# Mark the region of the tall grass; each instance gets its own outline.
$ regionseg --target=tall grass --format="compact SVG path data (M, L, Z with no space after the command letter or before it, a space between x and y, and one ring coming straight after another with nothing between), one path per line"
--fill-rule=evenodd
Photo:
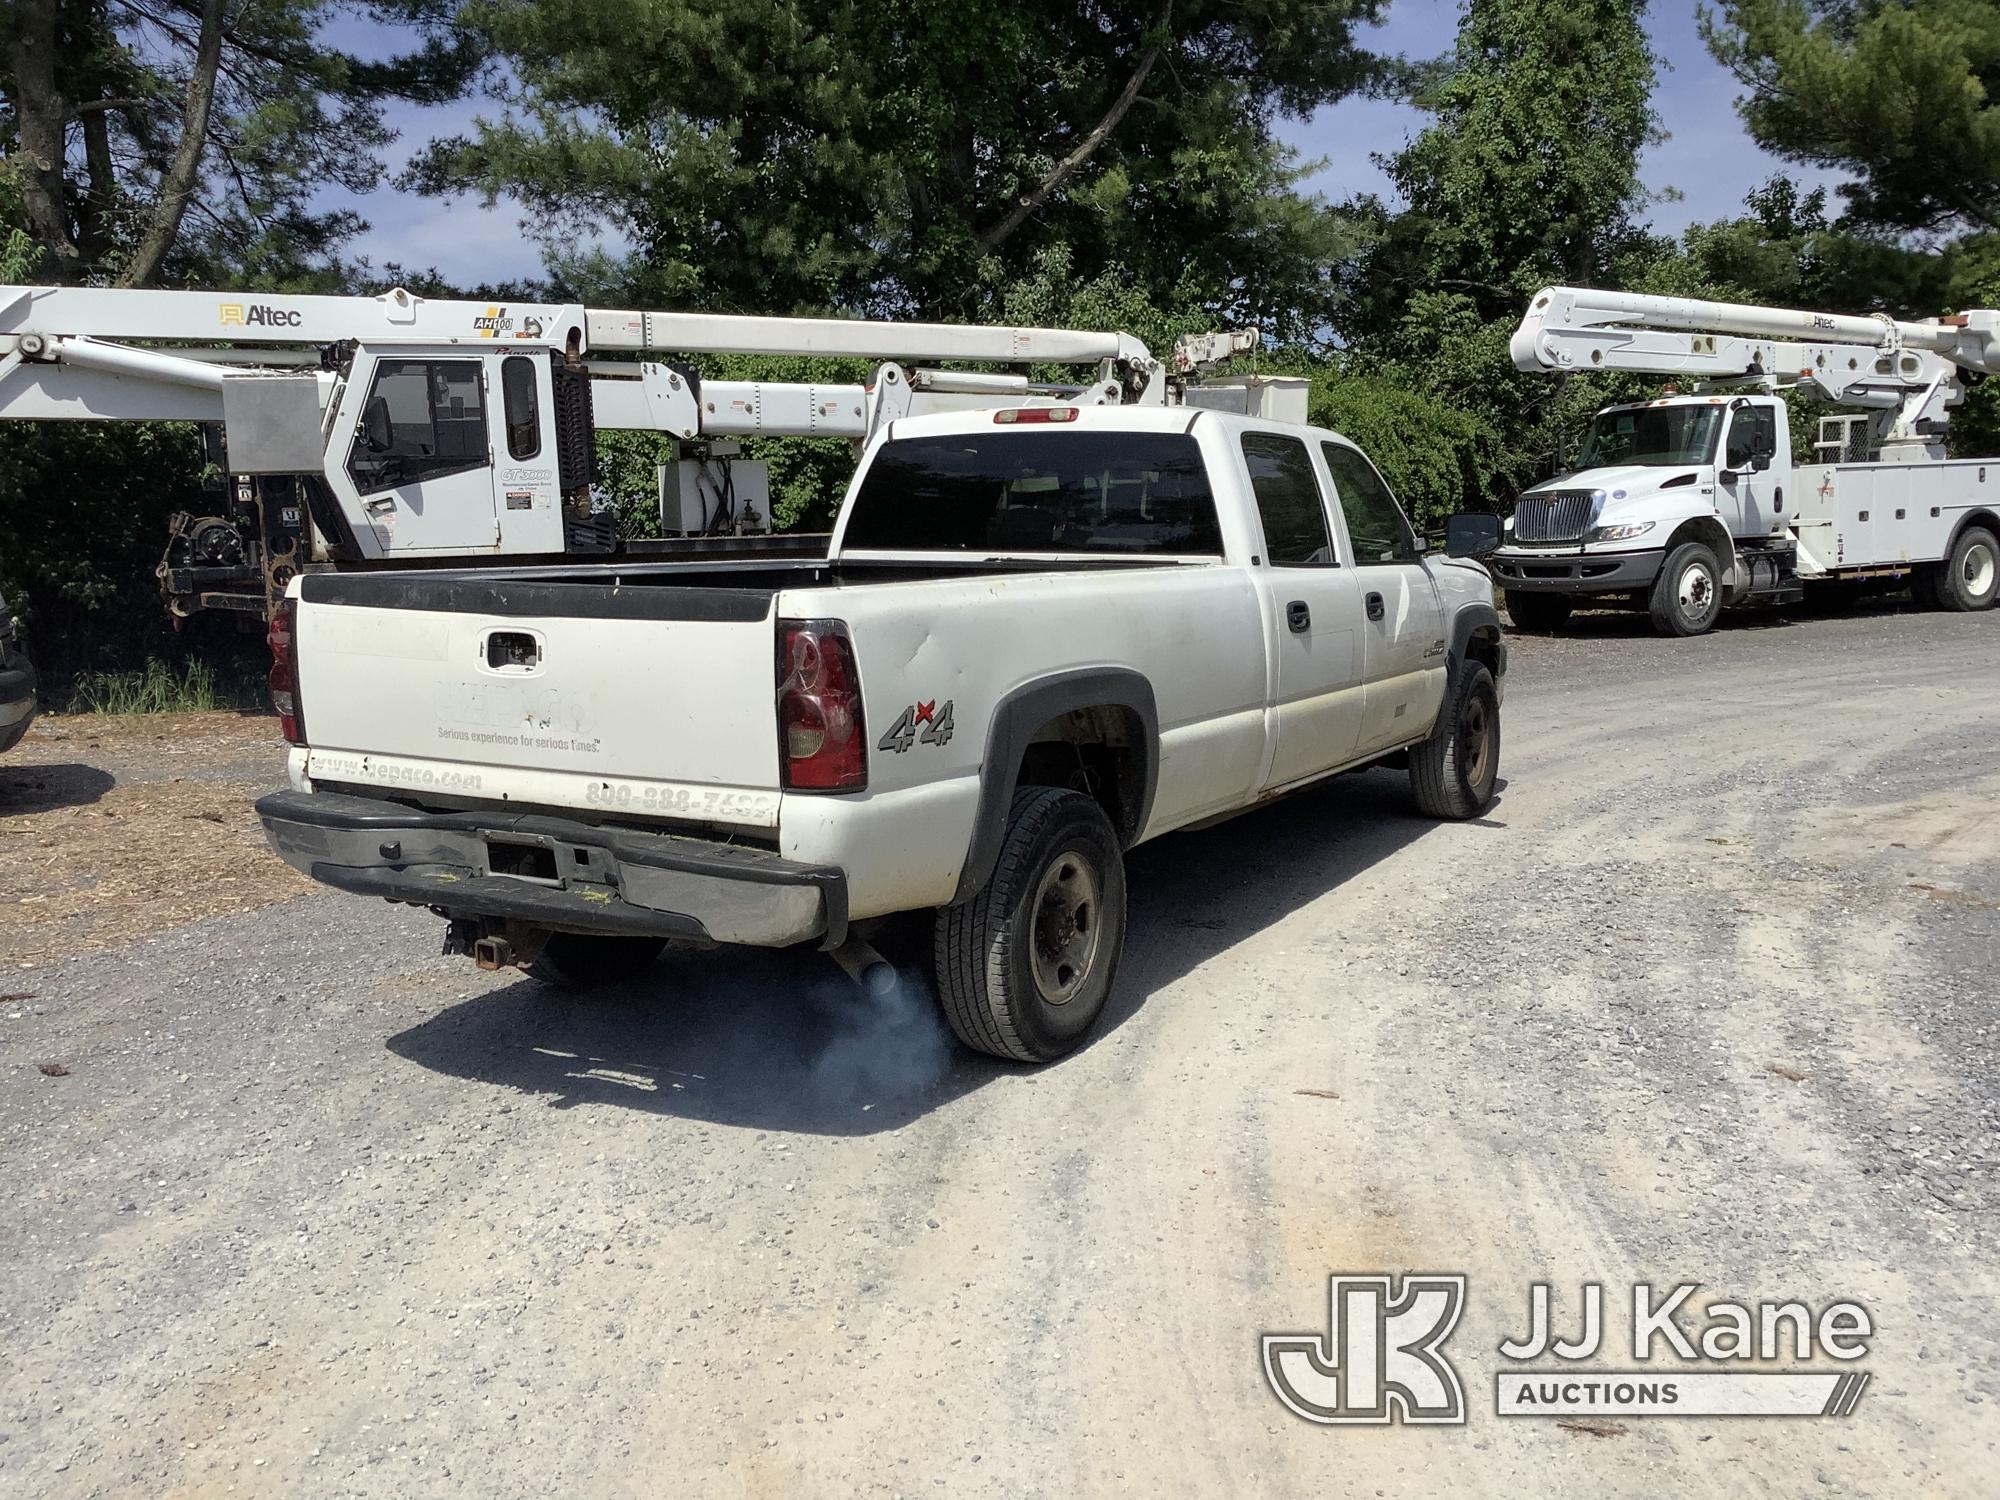
M204 661L191 661L179 670L155 658L141 670L125 672L85 672L76 677L66 712L125 715L207 711L243 706L248 694L221 687L215 669Z

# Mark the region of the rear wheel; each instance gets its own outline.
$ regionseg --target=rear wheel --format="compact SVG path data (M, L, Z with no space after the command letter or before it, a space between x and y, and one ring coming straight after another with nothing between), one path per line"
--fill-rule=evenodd
M1556 630L1566 622L1572 613L1573 601L1563 594L1541 593L1508 590L1505 594L1506 611L1516 627L1527 632L1544 632Z
M529 968L531 976L550 987L576 992L592 990L637 978L652 966L665 946L665 938L555 932L550 937Z
M955 1034L967 1047L1009 1060L1039 1062L1062 1056L1080 1044L1104 1008L1122 952L1126 913L1124 867L1116 834L1099 803L1078 791L1029 786L1015 792L999 858L988 885L970 901L938 912L934 934L934 970L941 1006Z
M1975 525L1964 530L1955 541L1950 556L1934 568L1925 581L1929 587L1919 589L1919 597L1941 609L1960 612L1977 611L1992 607L2000 593L2000 542L1991 530Z
M1693 636L1705 633L1713 626L1721 610L1721 566L1714 550L1703 542L1688 542L1671 550L1653 587L1649 602L1651 619L1658 634L1671 636Z
M1463 821L1481 814L1491 803L1497 782L1500 747L1499 697L1491 672L1483 663L1468 660L1457 674L1451 698L1441 709L1430 737L1410 751L1409 774L1412 792L1421 810L1434 817Z

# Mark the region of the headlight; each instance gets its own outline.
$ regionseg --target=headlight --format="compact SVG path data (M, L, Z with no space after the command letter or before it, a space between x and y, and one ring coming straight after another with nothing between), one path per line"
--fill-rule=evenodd
M1655 522L1647 522L1601 526L1592 529L1587 539L1592 542L1625 540L1637 537L1653 529Z

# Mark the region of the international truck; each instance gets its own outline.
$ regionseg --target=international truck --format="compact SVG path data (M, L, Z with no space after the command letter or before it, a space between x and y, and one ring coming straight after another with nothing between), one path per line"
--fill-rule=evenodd
M1571 288L1539 292L1512 343L1517 366L1554 373L1646 371L1691 379L1695 389L1608 407L1594 417L1573 471L1522 492L1491 563L1515 625L1530 630L1557 629L1577 606L1628 605L1644 609L1662 635L1702 635L1731 605L1794 603L1810 589L1873 580L1909 583L1920 602L1945 610L1988 610L2000 594L2000 460L1946 457L1944 434L1951 407L1961 399L1959 373L2000 370L2000 313L1977 311L1922 324ZM1824 417L1811 462L1795 463L1783 390L1794 388L1861 410Z

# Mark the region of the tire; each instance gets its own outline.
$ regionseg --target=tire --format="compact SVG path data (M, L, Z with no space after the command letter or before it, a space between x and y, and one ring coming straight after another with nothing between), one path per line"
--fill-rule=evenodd
M1981 611L1992 607L2000 593L2000 541L1987 527L1969 526L1956 539L1949 557L1927 575L1928 589L1919 588L1919 600L1952 612Z
M1556 630L1566 623L1572 613L1573 601L1566 595L1506 590L1505 595L1506 610L1513 624L1523 632L1544 633Z
M557 932L552 934L528 971L533 978L550 987L572 992L586 992L637 978L652 966L665 946L665 938L584 934Z
M1424 814L1442 819L1463 820L1478 816L1491 805L1497 783L1501 738L1498 694L1490 670L1481 662L1469 661L1459 670L1430 736L1410 751L1408 774L1414 798Z
M1028 786L1015 792L993 877L974 899L939 911L934 928L933 959L937 991L946 1019L961 1042L974 1050L1012 1061L1046 1062L1069 1053L1081 1043L1103 1011L1121 957L1126 925L1126 888L1122 853L1116 833L1101 807L1086 794L1064 789Z
M1713 548L1702 542L1686 542L1670 551L1650 593L1649 612L1656 631L1663 636L1687 637L1703 634L1712 628L1722 609L1721 566Z

